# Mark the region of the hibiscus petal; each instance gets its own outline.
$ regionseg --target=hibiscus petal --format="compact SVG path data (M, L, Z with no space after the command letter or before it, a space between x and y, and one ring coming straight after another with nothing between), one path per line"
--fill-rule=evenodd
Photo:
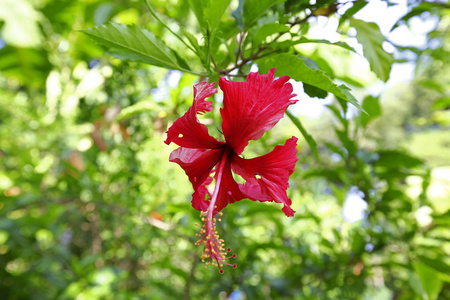
M213 179L212 177L208 177L195 191L192 196L192 200L191 202L194 209L201 211L207 211L207 210L209 206L209 200L206 200L206 195L208 195L208 199L212 198L210 193L206 187L207 186L212 183Z
M251 159L244 159L234 155L231 165L234 172L242 176L247 182L241 187L241 191L251 200L264 201L271 201L284 204L283 211L288 217L293 216L295 212L290 206L293 202L287 197L286 190L289 186L288 179L295 169L295 165L298 159L296 155L297 151L297 137L292 137L286 141L285 145L281 146L276 146L273 151L265 155Z
M226 162L223 171L220 186L215 205L214 214L220 211L224 208L229 204L239 201L247 197L241 191L238 184L237 184L232 175L231 168L231 157L226 160Z
M206 98L217 92L217 89L213 88L215 83L209 83L203 82L195 85L194 88L194 99L192 107L181 117L177 119L167 132L167 138L165 142L166 144L170 144L172 142L182 147L193 148L206 148L211 149L224 147L224 143L217 140L209 135L207 127L199 122L197 115L202 113L212 111L212 101L205 101Z
M288 106L298 101L290 99L297 95L292 94L293 89L291 84L286 82L291 78L284 76L274 81L274 77L275 69L271 69L267 75L260 75L255 72L248 75L246 82L235 82L229 81L221 77L219 83L220 88L224 91L223 109L221 109L221 114L223 119L222 128L227 144L231 146L238 155L242 152L250 140L257 140L268 130L272 128L283 116Z
M178 163L184 170L193 186L194 192L192 202L193 207L198 210L204 211L208 208L209 202L205 201L205 197L208 192L205 186L211 183L212 179L209 175L211 171L220 160L223 154L223 149L197 149L180 147L172 152L169 159L172 162Z

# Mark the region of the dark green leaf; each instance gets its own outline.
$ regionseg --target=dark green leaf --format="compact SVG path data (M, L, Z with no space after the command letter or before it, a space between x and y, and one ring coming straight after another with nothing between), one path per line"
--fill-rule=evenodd
M303 82L303 87L304 91L308 96L312 97L316 97L322 99L326 98L328 94L328 92L324 90L308 84L304 83Z
M333 94L337 97L352 104L357 108L362 109L356 99L349 93L350 89L344 85L337 86L329 77L325 75L323 71L317 70L313 70L306 65L303 59L291 54L279 54L262 60L258 64L262 72L266 72L272 68L277 68L276 73L278 76L287 75L293 79L316 87Z
M402 168L411 168L416 167L423 164L422 160L399 150L378 150L379 159L375 162L375 166L388 168L392 169L404 167Z
M351 156L356 153L357 149L358 149L357 146L354 141L349 138L346 132L341 130L335 129L336 134L338 138L342 143L343 145L347 150L350 156Z

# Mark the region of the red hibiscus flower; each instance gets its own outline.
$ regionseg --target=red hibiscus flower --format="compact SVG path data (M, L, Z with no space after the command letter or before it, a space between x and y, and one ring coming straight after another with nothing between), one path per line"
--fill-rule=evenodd
M249 74L246 82L232 82L220 77L219 85L224 94L223 107L220 111L223 120L222 125L224 141L220 141L209 135L207 127L198 121L197 114L201 114L212 110L212 102L205 101L206 98L217 92L213 83L202 82L194 86L194 99L192 107L169 128L165 144L173 142L181 147L171 152L170 161L177 163L183 168L193 186L192 206L201 212L203 225L198 235L201 239L196 243L204 245L202 260L219 267L221 273L224 264L236 267L224 261L237 255L226 257L230 249L224 250L224 244L217 234L215 225L216 217L220 222L221 210L229 204L246 198L263 202L268 201L284 204L282 210L288 217L293 216L295 211L290 207L292 201L287 197L286 190L289 186L288 182L289 176L293 173L297 159L297 138L293 137L287 140L284 146L277 146L268 154L251 159L245 159L240 156L250 140L258 140L266 131L271 129L283 116L288 106L298 101L290 99L296 96L287 76L274 80L275 69L271 69L267 75ZM233 179L232 172L239 175L245 180L245 184L239 184ZM206 187L212 183L214 177L216 183L212 196Z

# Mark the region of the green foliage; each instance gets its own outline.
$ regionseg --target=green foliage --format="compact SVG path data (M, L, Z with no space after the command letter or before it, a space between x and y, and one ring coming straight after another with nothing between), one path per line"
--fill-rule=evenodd
M243 0L239 0L239 6L236 11L233 12L233 16L236 18L238 26L242 29L248 28L255 22L271 7L278 4L285 2L285 0L278 0L274 1L268 0L249 0L245 1Z
M349 89L344 85L337 86L329 77L325 75L323 71L310 69L300 57L288 54L280 54L266 59L259 65L262 72L267 72L269 68L273 67L277 68L277 75L281 74L290 76L294 80L300 81L323 90L334 94L338 98L344 101L347 101L351 103L356 107L361 108L357 100L349 93Z
M350 25L356 29L357 33L356 37L363 46L364 50L364 55L369 62L372 70L380 79L386 82L388 80L391 69L392 64L394 60L392 53L388 53L383 49L382 44L385 40L384 36L382 35L378 26L374 23L369 23L356 19L351 18L350 21Z
M427 36L431 46L423 48L395 46L398 55L412 51L417 69L412 82L397 86L380 95L368 95L362 67L353 74L344 71L355 64L356 53L348 39L351 26L375 77L387 82L394 59L382 46L386 40L377 25L354 17L369 1L353 1L349 10L336 1L234 1L186 0L182 1L56 0L41 1L7 0L0 3L0 299L210 299L242 296L251 299L450 299L449 162L448 156L449 96L449 5L439 2L412 1L393 29L423 17L442 21ZM243 200L227 207L217 231L236 255L237 269L227 268L222 275L212 268L205 269L199 258L201 250L194 245L200 216L190 205L192 187L181 169L167 160L174 147L163 144L167 128L192 105L192 86L199 81L217 81L220 75L240 81L257 66L261 74L276 66L278 76L286 75L302 83L304 92L294 83L299 102L276 127L246 149L246 157L263 154L293 135L304 137L299 140L299 161L287 189L297 214L287 219L276 204ZM339 20L340 41L319 40L312 35L316 20L332 20ZM326 100L325 112L314 120L295 114L303 109L307 96ZM216 97L213 111L201 117L212 135L220 137L220 96ZM355 197L366 206L359 221L350 222L341 210L359 205L348 200Z
M199 23L201 27L207 29L209 32L213 32L218 26L225 11L229 4L231 0L222 0L218 1L208 0L188 0L191 8L195 14Z
M135 25L130 26L112 23L107 25L102 25L94 28L90 28L82 31L100 44L104 45L112 49L114 56L119 58L142 62L161 67L189 72L190 69L186 62L175 52L168 47L163 41L152 33Z

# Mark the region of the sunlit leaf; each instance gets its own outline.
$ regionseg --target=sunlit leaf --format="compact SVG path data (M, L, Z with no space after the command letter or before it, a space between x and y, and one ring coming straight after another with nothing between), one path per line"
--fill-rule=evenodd
M364 127L365 127L373 120L378 117L382 115L381 107L379 103L379 99L375 97L371 96L367 96L363 101L362 105L363 109L368 113L366 114L361 114L358 118L358 122Z
M294 55L288 54L279 54L264 59L258 62L261 71L266 72L271 68L276 68L276 75L281 76L285 75L289 76L293 79L316 87L333 94L337 97L352 104L357 108L362 109L358 102L350 93L350 89L344 85L337 86L323 71L310 69L305 63L304 60Z
M188 0L189 4L195 15L202 29L212 31L217 28L225 11L229 4L231 0Z
M421 263L415 262L413 266L420 279L422 285L424 289L428 296L428 300L433 300L437 299L440 292L442 288L443 284L439 277L439 273L433 269Z
M237 9L233 12L233 16L237 19L238 24L240 24L243 28L243 25L248 28L250 26L260 17L271 7L278 4L285 2L287 0L239 0L239 5Z
M89 28L81 31L89 36L97 42L111 49L113 54L119 58L124 59L128 59L142 62L157 66L184 71L189 71L186 63L181 60L179 56L175 55L174 51L167 46L162 40L147 30L134 25L128 25L113 23L99 26L93 28Z
M386 40L380 31L379 27L375 23L371 23L351 18L349 24L357 30L356 38L363 46L364 55L368 60L372 70L379 78L385 82L389 79L391 68L394 61L393 55L387 52L383 49L382 45Z

